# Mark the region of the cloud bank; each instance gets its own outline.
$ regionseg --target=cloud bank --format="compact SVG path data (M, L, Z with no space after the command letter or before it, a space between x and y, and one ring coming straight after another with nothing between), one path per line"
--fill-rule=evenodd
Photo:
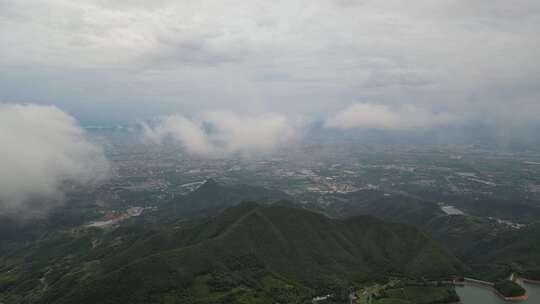
M251 116L234 114L230 112L208 112L195 119L190 119L180 115L175 115L163 117L155 124L151 126L143 124L146 140L156 143L162 143L168 138L182 145L189 153L207 156L218 156L236 153L260 153L269 152L283 145L291 144L300 135L294 123L282 115L278 114L267 114Z
M29 210L36 212L45 211L50 205L59 203L62 195L62 187L65 182L82 183L88 183L105 178L108 172L109 165L101 148L87 140L83 131L72 117L53 106L49 106L6 104L0 104L0 183L0 212L15 212Z
M405 105L393 108L384 105L369 103L358 103L350 106L341 111L334 116L326 120L325 127L344 129L376 129L397 130L432 127L446 125L459 121L455 116L447 113L433 113L428 110L410 105Z
M177 113L192 114L219 109L257 113L276 112L322 118L327 113L334 113L360 100L376 101L395 110L405 101L416 107L439 112L448 111L471 121L494 125L539 124L540 101L540 1L536 0L426 0L406 1L398 0L242 1L232 0L212 1L68 0L0 1L0 100L9 100L52 103L84 120L136 120Z

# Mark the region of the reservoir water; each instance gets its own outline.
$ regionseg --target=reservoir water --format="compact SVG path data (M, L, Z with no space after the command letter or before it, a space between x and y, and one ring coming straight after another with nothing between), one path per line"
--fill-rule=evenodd
M463 304L499 304L510 303L506 302L494 294L492 290L478 285L467 284L463 287L456 287L456 290L460 297ZM516 303L531 304L540 304L540 285L536 284L531 284L518 281L518 283L524 287L527 291L528 296L528 300L519 302Z

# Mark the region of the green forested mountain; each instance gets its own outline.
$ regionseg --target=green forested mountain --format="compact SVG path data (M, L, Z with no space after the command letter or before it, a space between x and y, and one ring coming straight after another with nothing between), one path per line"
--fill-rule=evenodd
M350 284L386 280L390 277L439 278L456 274L472 276L488 280L504 278L512 271L528 273L539 265L538 224L516 232L498 228L489 220L471 216L446 216L435 203L400 194L386 195L375 190L342 195L324 211L333 218L302 208L296 208L294 203L278 200L288 197L284 193L258 187L222 185L210 179L194 192L161 206L160 210L124 221L120 226L105 229L81 228L49 230L41 239L0 257L0 303L305 303L309 303L315 295L333 294L346 300ZM267 203L239 203L251 199Z
M280 191L267 189L267 188L241 184L235 185L226 185L219 183L213 179L209 179L194 191L184 196L181 196L173 200L163 207L163 213L173 217L215 214L216 212L238 204L244 201L253 201L262 202L275 201L283 199L289 199L288 195Z
M326 292L333 288L345 287L349 282L367 280L394 274L416 277L443 277L462 271L464 266L454 257L418 230L410 226L385 222L369 217L354 217L342 220L331 219L316 213L300 209L244 203L207 220L181 221L154 231L122 227L109 231L79 229L56 234L2 259L0 269L0 301L7 303L249 303L299 302L309 301L312 296Z
M339 215L344 216L358 215L360 214L371 215L385 220L415 225L420 226L426 223L435 217L444 215L438 205L432 202L401 194L388 194L378 191L359 191L343 195L347 200L341 203L338 209Z
M537 269L540 264L540 223L536 223L517 231L508 231L486 239L475 246L465 260L476 269L478 273L489 279L499 279L507 276L512 272L529 273Z
M447 215L443 213L435 202L420 199L415 197L398 194L386 195L379 191L360 191L337 196L336 200L322 211L326 213L343 217L354 215L370 215L387 221L411 224L423 231L434 239L441 242L463 261L473 269L468 275L488 280L498 280L506 277L512 272L528 271L540 265L540 224L536 223L529 224L525 229L513 230L488 219L470 215Z

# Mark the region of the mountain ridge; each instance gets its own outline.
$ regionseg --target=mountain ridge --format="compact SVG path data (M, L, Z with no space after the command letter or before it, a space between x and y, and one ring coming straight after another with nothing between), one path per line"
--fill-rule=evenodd
M118 245L118 236L102 235L104 239L97 248L85 247L73 252L55 251L50 259L42 261L44 268L53 269L47 274L32 275L35 265L27 268L23 265L11 276L44 277L49 287L43 292L38 281L31 280L30 294L37 295L37 301L27 303L137 303L158 303L171 294L177 296L192 292L194 281L202 284L210 297L235 296L233 286L244 286L247 294L276 300L270 286L291 287L292 297L308 298L320 291L319 286L328 286L330 281L345 285L349 282L366 280L391 274L415 277L447 277L460 271L464 267L458 260L416 228L404 224L388 223L369 216L360 216L348 219L331 219L318 213L302 209L246 202L224 210L217 215L203 220L182 221L152 233L135 234L130 242ZM15 297L22 283L14 280L3 289ZM66 268L64 264L68 256L81 261ZM78 239L87 241L93 237L83 235L77 238L73 236L76 245ZM41 250L49 250L45 241ZM39 248L27 258L40 253ZM14 255L14 259L25 258Z

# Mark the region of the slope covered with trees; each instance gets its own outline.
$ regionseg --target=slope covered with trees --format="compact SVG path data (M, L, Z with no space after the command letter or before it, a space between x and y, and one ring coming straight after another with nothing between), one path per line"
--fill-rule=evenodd
M330 219L320 214L300 209L244 203L209 219L179 222L156 231L149 231L132 228L119 228L113 231L83 230L56 235L22 250L2 260L0 271L1 300L6 303L187 303L242 303L303 302L318 294L346 288L348 282L361 281L398 274L413 277L445 277L461 271L463 264L417 229L407 225L388 223L369 217L357 217L341 220Z

